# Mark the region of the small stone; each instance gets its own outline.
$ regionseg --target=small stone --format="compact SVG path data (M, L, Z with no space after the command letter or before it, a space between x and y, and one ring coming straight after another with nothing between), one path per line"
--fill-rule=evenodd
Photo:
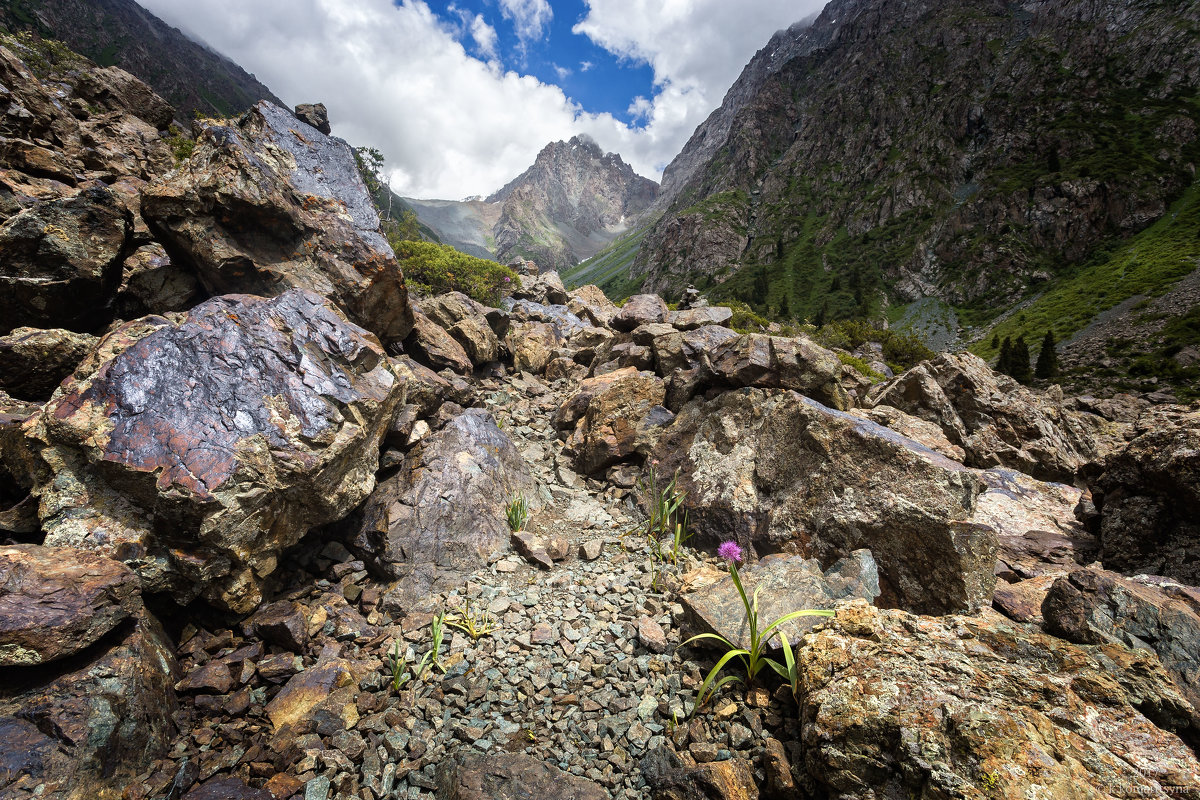
M581 558L587 561L593 561L600 557L603 550L603 541L598 539L591 539L581 544L579 552Z
M730 726L729 733L729 741L732 748L738 750L745 749L753 737L753 735L749 728L739 723L735 723Z
M665 633L659 624L648 617L639 617L637 622L638 636L642 645L652 652L660 654L667 652L669 645Z
M769 706L771 702L771 695L764 687L755 687L748 692L746 698L747 705L757 708L765 708Z
M640 720L648 722L653 718L658 709L658 701L652 697L648 696L642 699L637 708L637 714Z
M726 700L725 704L719 707L714 714L715 719L720 720L724 720L728 719L737 713L737 706L732 702Z
M719 748L715 743L707 742L692 742L688 748L689 752L697 763L707 763L715 761L717 759Z
M550 556L544 543L540 538L530 533L522 531L512 534L512 544L524 558L531 563L544 569L552 569L554 564L553 560Z
M200 691L217 694L225 694L233 687L233 678L227 664L221 661L212 661L204 665L192 670L180 681L176 685L176 691Z
M304 800L328 800L330 789L330 779L325 776L319 776L307 782L305 789Z
M539 623L534 626L533 630L529 636L529 639L532 644L543 645L552 642L557 636L555 629L550 625L546 623Z

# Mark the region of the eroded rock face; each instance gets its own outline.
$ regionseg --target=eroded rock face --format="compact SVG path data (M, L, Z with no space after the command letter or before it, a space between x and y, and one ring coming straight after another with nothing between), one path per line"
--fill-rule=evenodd
M378 230L379 219L357 171L352 151L345 143L298 124L292 115L264 100L236 122L206 122L191 159L178 170L152 184L143 195L142 213L175 258L193 266L207 290L213 294L236 292L273 296L293 288L304 288L329 298L354 321L378 335L385 344L403 339L414 325L403 277L392 250Z
M1072 483L1078 469L1098 454L1093 434L1077 412L1023 387L1010 378L993 372L981 358L968 353L944 354L920 364L870 393L867 405L888 405L939 425L952 443L966 450L966 465L983 468L1001 466L1017 469L1039 479Z
M729 538L760 553L789 549L828 565L858 549L869 549L878 565L883 603L931 614L977 609L990 602L997 543L992 529L969 522L983 486L975 472L880 425L831 409L795 393L750 389L726 393L709 402L694 401L682 410L654 451L656 478L665 484L678 469L691 529L709 544Z
M185 311L203 299L204 293L194 273L171 260L163 247L155 242L138 248L125 260L122 280L115 303L116 315L122 319L131 319L150 314L162 314L175 311Z
M1191 708L1152 653L1116 645L1081 647L1015 626L997 615L932 618L850 604L826 629L809 635L796 655L803 687L801 709L806 769L833 797L854 798L969 795L990 784L1001 797L1170 797L1168 786L1194 793L1200 779L1200 764L1185 741L1197 742Z
M379 443L404 392L376 338L346 320L328 302L309 292L294 290L272 299L243 296L217 297L193 309L178 324L157 316L124 324L108 335L42 413L36 433L45 467L36 490L48 544L98 550L131 564L150 591L170 593L185 603L199 594L234 611L248 611L258 604L261 579L274 570L276 556L311 527L345 517L373 488Z
M425 439L408 455L398 474L382 482L349 524L352 528L350 544L375 570L405 583L404 590L420 600L431 582L439 580L441 572L453 577L475 568L508 549L510 534L503 507L516 493L523 493L531 502L536 498L528 467L514 445L485 410L471 409L449 421L443 429Z
M1162 578L1145 576L1129 579L1105 570L1083 569L1057 579L1047 594L1041 608L1047 631L1069 641L1084 644L1119 643L1132 648L1142 648L1154 651L1198 713L1196 720L1200 724L1200 591Z
M1100 512L1099 535L1102 561L1107 568L1126 573L1139 572L1164 575L1195 585L1200 584L1200 413L1192 413L1173 422L1152 428L1131 441L1128 446L1106 460L1103 473L1092 485L1095 503Z
M110 190L99 184L70 197L39 202L8 219L0 228L0 334L21 326L48 328L61 327L79 331L89 331L111 319L110 305L121 283L122 266L132 225L129 214Z
M67 657L91 645L141 608L140 586L135 574L121 563L94 553L67 548L50 548L33 545L0 546L0 667L38 665Z
M177 734L171 716L177 706L173 687L178 669L171 644L157 621L143 610L75 657L46 666L0 668L0 795L19 797L43 784L40 796L65 800L117 800L130 780L167 752Z
M96 337L61 329L18 328L0 339L0 388L15 397L32 400L47 400L55 389L75 368L99 341Z

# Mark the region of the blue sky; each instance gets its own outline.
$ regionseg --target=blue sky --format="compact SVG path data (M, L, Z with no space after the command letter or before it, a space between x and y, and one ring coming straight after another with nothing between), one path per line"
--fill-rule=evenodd
M498 59L505 68L534 76L546 84L558 86L589 113L609 113L626 124L634 125L640 122L629 109L636 97L650 97L653 93L654 71L646 61L616 55L595 43L586 34L573 32L572 28L588 16L588 5L580 0L557 0L552 5L552 17L541 38L534 42L522 42L513 19L505 16L504 10L496 0L435 0L428 5L434 12L452 25L461 23L461 11L480 17L496 31ZM489 55L472 40L467 42L467 50L473 55L486 60Z
M618 153L639 173L656 180L694 131L714 109L755 52L776 32L820 10L826 0L137 0L144 7L227 56L258 77L288 104L325 102L334 133L354 145L376 147L384 154L392 187L403 195L420 198L457 199L491 194L527 168L545 145L579 134L591 135L604 150Z

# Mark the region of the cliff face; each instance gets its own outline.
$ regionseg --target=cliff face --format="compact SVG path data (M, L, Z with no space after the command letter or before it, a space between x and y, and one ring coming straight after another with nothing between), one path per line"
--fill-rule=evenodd
M64 42L73 50L104 66L118 66L139 77L175 107L179 120L190 120L196 111L205 116L227 116L244 111L261 100L284 105L266 86L233 62L189 38L144 9L132 0L4 0L0 5L0 22L11 31L24 30Z
M662 217L647 235L632 271L648 288L670 294L693 282L718 297L737 298L784 315L878 313L885 304L929 297L977 309L1003 307L1021 299L1106 243L1146 229L1192 182L1199 155L1200 4L1118 0L1050 0L1021 4L991 0L951 0L936 3L893 0L833 0L811 28L782 32L757 54L724 101L663 174Z
M564 269L594 254L627 228L632 219L649 207L657 195L659 185L636 174L617 154L605 153L590 139L577 136L566 142L554 142L544 148L530 168L487 200L501 204L500 216L493 229L497 258L503 261L515 257L532 259L543 269Z

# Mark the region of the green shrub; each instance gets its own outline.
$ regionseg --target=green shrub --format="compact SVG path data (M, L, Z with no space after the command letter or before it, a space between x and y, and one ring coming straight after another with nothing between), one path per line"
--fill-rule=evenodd
M884 380L886 376L872 369L868 363L864 360L853 356L843 351L835 351L842 364L850 366L875 383Z
M914 333L877 328L865 319L841 320L828 323L817 330L814 337L817 342L827 347L852 351L870 342L879 343L882 347L884 360L895 372L900 372L922 361L933 358L936 354Z
M484 305L497 306L505 296L520 286L518 275L509 268L495 262L468 255L446 245L420 241L398 241L393 243L397 258L400 262L409 288L421 294L438 294L458 290Z

